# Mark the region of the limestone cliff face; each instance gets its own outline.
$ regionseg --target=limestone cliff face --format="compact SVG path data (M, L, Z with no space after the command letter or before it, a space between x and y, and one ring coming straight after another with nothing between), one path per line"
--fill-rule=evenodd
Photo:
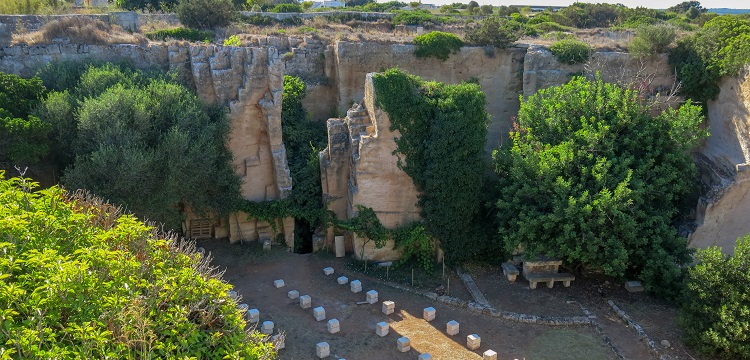
M708 123L710 135L698 154L705 182L713 185L709 193L700 199L697 214L698 226L689 239L690 247L703 248L710 246L720 246L725 254L733 254L735 239L750 233L750 68L746 70L739 78L723 78L720 85L721 89L718 98L708 104Z
M102 46L53 44L44 46L14 46L0 47L0 71L31 77L37 69L49 61L62 60L79 61L89 59L108 61L130 60L136 67L177 71L185 82L193 85L202 99L208 102L228 107L231 131L227 146L233 155L233 166L242 178L242 194L247 200L260 201L284 198L290 193L292 185L281 130L281 102L284 68L275 47L172 46L160 45L147 46L127 45ZM208 232L217 237L229 237L232 242L270 238L275 235L268 224L249 219L244 213L234 214L228 219L196 219L190 213L183 227L189 237L194 225L200 224L203 234ZM293 219L284 219L282 229L288 246L293 246Z
M324 198L331 200L330 207L340 220L356 216L357 205L362 205L373 209L384 227L393 228L419 219L418 194L410 177L397 166L396 157L392 154L396 147L395 138L400 136L398 131L390 131L390 120L387 114L375 105L376 97L371 73L366 75L364 87L364 100L360 103L356 104L348 111L345 119L328 119L329 147L321 152L320 159ZM349 248L357 258L382 261L398 259L399 253L393 249L393 242L389 241L384 248L378 249L366 239L350 234L351 244ZM329 234L326 244L331 245L333 240L333 234Z

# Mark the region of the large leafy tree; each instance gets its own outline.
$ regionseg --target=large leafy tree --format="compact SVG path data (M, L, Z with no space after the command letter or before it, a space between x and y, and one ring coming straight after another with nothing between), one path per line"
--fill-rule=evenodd
M231 168L231 155L225 146L230 124L221 110L204 104L186 88L167 78L110 65L100 67L91 67L81 75L74 89L50 93L38 111L41 118L52 126L56 146L68 162L62 180L63 184L70 189L83 188L126 208L143 218L161 222L172 228L179 227L186 206L203 214L224 215L236 208L239 197L239 179Z
M707 134L698 127L702 120L700 107L687 103L678 110L667 111L656 117L649 116L649 109L640 103L638 92L603 82L599 77L591 81L578 76L567 84L542 90L522 102L518 117L518 126L512 134L512 146L500 149L494 154L500 185L497 207L501 224L499 230L507 251L511 251L521 245L527 253L561 257L570 264L601 270L612 276L637 276L652 290L667 290L680 273L676 266L690 260L685 240L679 237L673 225L682 199L693 191L697 173L688 152Z

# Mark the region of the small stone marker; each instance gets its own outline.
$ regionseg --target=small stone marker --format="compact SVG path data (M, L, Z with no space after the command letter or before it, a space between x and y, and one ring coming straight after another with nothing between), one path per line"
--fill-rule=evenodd
M271 321L264 321L262 324L261 329L261 333L269 335L273 333L274 325L275 324Z
M644 291L644 287L642 285L639 281L626 281L625 286L626 290L631 293L639 292L643 292Z
M481 338L476 334L472 334L467 336L467 348L471 350L477 350L481 345Z
M353 293L358 293L362 291L362 289L361 282L358 280L354 280L350 282L350 288Z
M423 310L423 317L427 322L434 320L436 315L436 309L435 309L432 307L428 307Z
M303 295L299 297L300 307L304 309L310 308L311 306L311 299L309 295Z
M400 337L402 338L397 339L397 349L401 352L406 352L410 350L411 349L410 345L410 341L409 338L405 337Z
M418 356L418 360L431 360L433 359L431 355L428 353L423 353Z
M277 334L277 335L272 336L272 342L276 350L280 350L285 348L285 336L281 334Z
M446 332L450 335L455 335L459 333L459 323L454 320L450 320L446 325Z
M325 309L322 307L317 307L313 309L313 314L316 321L321 321L325 319L326 317L325 313Z
M378 302L378 295L377 291L373 290L369 290L366 294L366 300L369 304L373 304L377 302Z
M284 280L280 279L274 281L274 285L276 288L280 288L285 286Z
M483 360L497 360L497 353L494 351L492 350L488 350L483 353Z
M376 334L381 337L382 337L386 336L389 332L389 327L388 323L384 322L380 322L376 324Z
M343 276L342 276L337 279L338 284L343 285L343 284L347 284L349 281L347 277Z
M295 299L299 298L299 292L295 290L292 290L288 292L288 297L291 299Z
M255 323L259 322L259 310L254 308L249 310L248 311L246 316L249 322L251 323Z
M270 239L264 239L262 243L262 247L264 251L270 251L272 243Z
M327 323L327 329L329 333L338 333L340 330L340 324L338 320L336 319L330 319Z
M247 311L249 309L249 305L245 303L243 303L238 305L238 309L241 311Z
M395 303L392 301L384 301L382 304L382 312L387 315L388 315L392 314L395 310Z
M334 274L334 269L332 267L328 267L323 269L325 275L330 275Z
M660 344L664 347L666 348L670 348L671 347L671 343L667 340L661 340Z
M316 344L316 354L320 359L325 358L329 356L330 354L330 348L328 343L326 342L323 342Z

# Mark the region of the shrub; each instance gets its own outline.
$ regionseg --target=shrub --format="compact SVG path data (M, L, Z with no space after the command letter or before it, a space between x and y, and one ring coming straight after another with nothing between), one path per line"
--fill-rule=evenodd
M666 52L674 41L676 37L676 29L668 25L657 25L653 26L642 26L637 29L635 36L629 45L629 50L632 55L639 56L649 56Z
M194 29L179 27L180 28L158 30L145 34L149 39L163 41L168 39L183 40L194 42L200 42L211 41L215 35L212 31L203 31Z
M412 25L429 26L440 22L440 20L434 16L429 12L425 10L413 10L411 11L400 11L393 19L394 24Z
M82 359L177 358L213 359L235 358L252 359L271 359L275 357L272 345L261 341L262 334L245 332L244 315L227 293L232 288L209 263L210 259L195 252L195 246L171 234L163 234L128 215L123 215L113 206L84 193L67 194L57 187L35 192L37 185L29 180L16 178L5 180L0 171L0 254L0 304L2 324L0 339L3 357L24 359L78 358Z
M41 14L64 13L68 10L70 4L63 0L4 0L0 2L0 14Z
M223 45L224 46L237 47L242 46L242 45L241 41L237 35L231 35L230 37L224 40Z
M463 45L463 41L454 34L437 31L433 31L429 33L415 37L414 42L416 45L415 53L417 57L435 57L441 60L446 60L452 53L456 53Z
M575 29L561 25L555 22L543 22L533 25L532 25L537 31L541 33L556 32L570 32Z
M750 307L750 270L750 234L737 240L733 256L725 256L717 246L699 250L696 255L698 263L688 271L687 284L681 310L680 323L687 343L705 354L726 359L746 360L750 358Z
M298 4L294 3L296 4L279 4L273 7L270 11L276 13L299 13L303 12L303 11L302 7Z
M468 43L479 46L494 46L500 48L505 48L509 46L514 42L518 40L518 35L507 27L507 21L501 19L497 17L488 17L482 21L479 28L466 29L466 33L465 38Z
M575 39L564 39L554 43L550 46L550 50L557 60L563 63L572 64L584 63L588 60L592 51L591 47L585 43Z
M49 141L47 136L51 129L50 125L43 122L37 117L30 114L46 91L41 81L37 78L26 80L15 75L0 73L0 162L10 162L14 165L24 165L36 163L46 156L49 150Z
M50 44L56 39L67 39L72 43L76 44L105 45L127 43L138 44L144 44L148 41L142 34L132 34L124 31L117 26L112 27L102 21L80 16L72 17L68 16L44 24L38 31L22 34L13 34L13 43L23 43L31 45L40 44Z
M117 7L128 10L169 10L177 4L179 0L115 0L114 2Z
M180 1L175 10L178 18L182 24L190 28L205 29L220 27L224 27L230 24L234 11L234 6L231 0L178 0Z
M699 128L703 118L700 107L688 103L652 118L649 108L641 104L638 93L612 84L605 84L600 78L590 81L582 77L575 77L567 84L542 90L521 101L516 130L512 134L512 143L493 153L499 182L496 214L500 220L499 233L507 250L512 251L521 245L528 256L540 255L560 257L572 266L585 266L615 277L635 277L642 280L647 289L668 296L674 296L681 282L679 265L685 264L690 258L685 239L678 236L673 224L679 215L679 204L697 185L697 172L689 152L708 134Z

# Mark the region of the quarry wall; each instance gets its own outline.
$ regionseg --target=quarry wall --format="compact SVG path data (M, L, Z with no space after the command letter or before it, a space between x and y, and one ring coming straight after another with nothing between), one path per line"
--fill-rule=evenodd
M519 95L527 96L543 88L567 82L573 75L598 73L607 81L634 84L647 96L668 98L675 82L665 56L638 61L625 53L595 53L586 65L560 64L545 47L531 45L490 51L477 47L465 47L445 61L415 58L413 45L338 41L330 44L312 37L299 38L258 36L252 39L250 47L190 46L159 44L146 46L130 45L96 46L92 45L56 44L37 46L0 46L0 71L32 77L37 68L52 60L83 60L88 58L109 61L128 60L137 66L174 70L207 101L228 107L232 128L228 145L234 156L233 165L243 179L242 192L246 199L256 201L279 199L288 195L292 185L282 138L280 116L284 74L300 76L309 87L303 103L313 118L327 120L329 144L320 157L324 196L338 217L344 220L356 214L356 204L373 208L385 226L393 226L417 219L416 194L410 178L397 168L393 151L395 146L387 115L374 106L375 95L367 73L397 66L424 79L453 83L472 79L478 81L487 97L487 110L491 115L486 148L488 152L504 142L520 105ZM745 171L750 149L748 115L750 83L746 74L737 79L724 79L719 99L709 105L709 123L712 135L698 154L711 171L705 175L716 188L703 199L698 210L699 226L689 240L692 247L733 244L735 238L749 231L745 215L750 208L750 199L745 198L750 186ZM235 241L265 239L275 236L267 224L249 220L244 213L215 222L213 235ZM370 249L361 256L374 259L390 259L396 255L385 250ZM285 219L283 229L288 246L293 246L293 219ZM349 237L346 250L351 251L363 241ZM330 230L325 243L330 246L334 235ZM190 231L190 218L184 226Z

